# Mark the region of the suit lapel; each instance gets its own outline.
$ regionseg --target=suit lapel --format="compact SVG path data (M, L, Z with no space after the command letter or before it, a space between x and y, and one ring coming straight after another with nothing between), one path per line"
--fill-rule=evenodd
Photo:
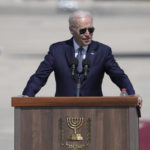
M93 40L92 42L89 46L89 48L88 48L86 57L90 62L90 69L94 64L96 55L98 54L96 54L97 50L97 46ZM82 83L82 87L85 85L86 81L85 79ZM82 81L84 77L84 76L85 75L81 75L82 80L81 78Z
M70 65L71 60L75 57L73 43L73 39L71 39L66 42L67 46L67 48L65 50L65 54L68 65Z
M94 59L96 54L97 48L96 50L96 45L92 40L92 43L90 44L88 49L86 58L89 60L91 65L90 65L91 67L94 62Z

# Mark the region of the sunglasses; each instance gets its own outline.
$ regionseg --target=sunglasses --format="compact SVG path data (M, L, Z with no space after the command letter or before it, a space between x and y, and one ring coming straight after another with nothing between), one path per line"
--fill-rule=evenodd
M94 27L90 27L88 28L83 28L79 30L79 33L82 34L86 33L87 29L89 33L93 33L95 29Z

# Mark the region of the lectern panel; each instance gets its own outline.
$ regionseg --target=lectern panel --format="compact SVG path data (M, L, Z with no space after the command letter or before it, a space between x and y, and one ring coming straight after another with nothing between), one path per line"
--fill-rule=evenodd
M138 118L135 107L81 107L47 107L16 107L15 110L15 150L78 150L139 150L138 141Z

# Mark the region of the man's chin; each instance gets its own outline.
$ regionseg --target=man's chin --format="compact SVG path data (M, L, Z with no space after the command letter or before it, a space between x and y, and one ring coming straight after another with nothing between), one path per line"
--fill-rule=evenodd
M87 45L91 44L91 40L85 41L87 40L83 41L83 45L85 46L89 46Z

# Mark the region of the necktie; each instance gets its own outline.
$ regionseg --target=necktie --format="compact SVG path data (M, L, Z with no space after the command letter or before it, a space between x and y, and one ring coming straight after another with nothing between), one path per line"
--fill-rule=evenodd
M77 54L78 64L77 70L80 74L82 71L82 63L84 50L81 46L78 50L78 56Z

